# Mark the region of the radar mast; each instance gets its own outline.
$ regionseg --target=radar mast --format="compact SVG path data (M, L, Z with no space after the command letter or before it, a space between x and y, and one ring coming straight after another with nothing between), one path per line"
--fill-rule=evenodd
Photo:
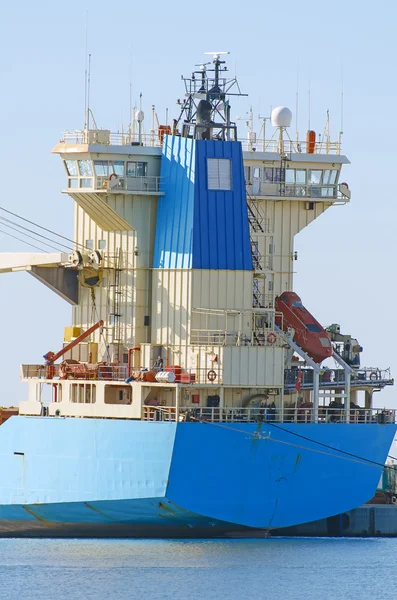
M190 78L181 77L184 81L186 99L182 101L178 100L181 110L179 118L173 121L173 134L188 138L200 140L237 140L237 127L235 122L231 121L231 109L229 101L229 96L247 96L247 94L242 94L236 77L232 78L228 76L228 70L224 60L220 56L229 54L229 52L209 52L205 54L213 56L213 61L194 65L200 69L193 71ZM212 64L214 68L207 68Z

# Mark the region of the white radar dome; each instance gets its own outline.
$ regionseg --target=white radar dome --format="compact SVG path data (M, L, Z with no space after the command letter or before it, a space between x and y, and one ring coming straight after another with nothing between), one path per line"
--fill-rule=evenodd
M137 122L142 122L144 119L144 112L141 110L140 110L136 112L135 118Z
M291 110L286 107L276 107L271 114L271 122L273 126L278 127L290 127L292 120L292 114Z

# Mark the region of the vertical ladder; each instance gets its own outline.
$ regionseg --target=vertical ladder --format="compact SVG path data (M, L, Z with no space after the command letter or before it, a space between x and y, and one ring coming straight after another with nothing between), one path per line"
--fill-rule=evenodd
M265 295L260 289L260 283L258 278L254 276L253 283L253 308L265 308Z
M269 299L266 299L266 294L265 289L260 289L265 287L264 271L266 267L262 253L259 250L259 243L254 234L258 234L260 237L271 232L270 220L265 218L263 213L260 208L260 204L252 198L247 190L247 205L248 219L250 227L250 231L251 251L254 274L252 296L252 308L263 308L273 306L273 302L269 303Z
M280 178L280 186L279 190L280 192L280 196L285 196L286 190L285 180L286 178L286 165L288 158L285 154L282 154L281 157Z
M121 297L120 281L121 267L120 269L121 257L121 248L117 248L114 260L113 275L113 283L109 285L113 292L112 311L110 314L112 330L112 341L114 352L113 360L116 362L120 361L120 346L122 341L121 338L121 324L120 317L122 316L120 312L120 295Z
M262 272L263 270L262 261L263 257L259 250L258 245L258 241L255 241L251 239L251 251L254 270L256 272Z

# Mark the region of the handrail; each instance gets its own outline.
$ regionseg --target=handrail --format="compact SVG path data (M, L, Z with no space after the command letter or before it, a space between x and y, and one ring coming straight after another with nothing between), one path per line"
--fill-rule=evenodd
M176 409L173 407L166 407L151 405L143 405L142 419L146 421L176 421Z
M388 385L392 385L394 381L391 375L390 368L386 369L372 368L364 367L356 370L352 370L351 377L351 384L353 387L368 386L374 387ZM311 389L313 386L313 370L309 368L298 369L298 366L284 371L284 385L285 389L294 389L298 373L300 372L300 385L301 389ZM344 369L325 369L320 372L320 387L327 388L344 387L345 381L345 373Z
M77 130L63 132L61 142L73 144L82 144L119 145L123 146L136 145L159 147L162 145L162 139L156 131L139 135L131 132L111 132L108 130L93 130L91 131ZM274 152L279 153L279 139L274 139L265 140L261 138L257 138L255 142L249 139L242 138L240 141L244 150L261 152ZM340 142L333 142L317 141L314 146L314 154L340 155L341 146ZM303 154L307 153L308 145L307 141L283 140L283 149L285 153L294 153Z
M340 199L346 201L349 199L343 192L341 188L341 184L292 184L276 182L268 182L258 181L253 183L252 181L246 181L246 188L252 199L259 197L284 197L288 198L293 197L299 198L303 200L310 198L314 198L321 201L326 201L329 199Z
M133 385L134 381L145 382L145 374L150 372L150 368L143 368L132 371L132 378L129 379L128 365L112 365L104 363L98 365L76 361L76 363L60 364L54 365L55 369L54 377L50 380L48 380L45 365L21 365L21 379L34 379L53 381L53 380L86 381L124 382L128 379L128 383ZM217 363L209 367L191 368L185 369L166 367L164 371L175 374L175 379L173 383L185 385L204 384L210 386L216 386L222 384L223 371L220 365ZM152 385L169 384L165 381L151 381L147 381Z
M99 190L106 190L112 193L122 190L129 191L158 192L162 190L164 184L165 178L158 176L137 176L135 177L119 176L110 182L109 177L104 175L97 175L94 179L94 189Z
M54 364L55 371L53 379L66 380L75 380L124 381L127 377L127 365L109 365L105 363L93 364L80 361L71 362L66 360L65 363ZM23 364L21 367L21 379L48 379L45 365L40 365L36 364L30 365Z
M222 346L264 346L271 347L283 345L284 341L280 337L272 328L262 328L260 329L253 329L249 332L241 332L237 330L231 331L208 329L191 329L191 345Z
M190 407L180 407L180 413L182 420L186 421L224 422L228 423L239 422L300 423L311 423L314 419L314 409L310 407L295 407L280 409L264 406L249 408L235 407ZM349 424L384 424L397 422L397 409L368 409L357 407L350 409L350 417ZM344 409L323 406L319 408L318 423L346 423L346 413Z
M162 143L161 144L157 131L153 134L142 134L140 137L136 134L115 132L117 133L104 130L91 131L87 132L83 130L78 130L74 131L67 131L62 133L61 143L70 144L92 144L108 146L116 145L117 146L142 146L161 147Z
M256 138L255 142L249 139L240 139L244 151L269 152L279 153L280 149L280 144L278 139L273 139L265 140L262 138ZM311 154L340 155L341 146L340 142L331 142L317 141L314 146L314 152L309 153ZM284 153L304 154L308 153L309 143L305 141L287 140L283 140L283 149Z

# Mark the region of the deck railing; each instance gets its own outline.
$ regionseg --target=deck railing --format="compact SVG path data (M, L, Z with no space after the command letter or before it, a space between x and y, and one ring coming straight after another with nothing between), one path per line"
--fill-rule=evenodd
M345 187L341 187L341 184L330 185L316 184L289 184L277 182L278 183L270 183L258 181L246 182L247 193L253 198L262 197L292 197L304 199L311 199L327 201L327 199L337 199L346 201L349 198L345 197Z
M258 138L255 141L247 139L240 139L244 151L266 152L279 153L280 149L280 144L278 139L272 139L266 140ZM315 142L314 147L310 149L315 150L310 154L323 154L340 155L341 147L340 142L329 142L325 140ZM283 152L286 154L304 154L308 152L308 142L304 141L290 140L283 140Z
M111 132L107 130L87 131L81 130L71 131L67 131L62 134L62 142L70 144L88 144L126 146L143 146L158 147L162 146L163 132L160 137L157 130L143 134L139 137L137 133L125 132ZM280 148L278 139L272 139L266 140L257 138L255 142L249 139L241 138L243 150L261 152L279 152ZM323 154L339 155L341 148L340 142L329 142L325 140L323 141L317 141L314 145L312 154ZM297 153L307 153L308 149L308 145L307 141L283 140L283 151L286 154Z
M271 407L246 408L194 407L181 407L178 412L174 407L163 407L149 406L145 408L144 415L150 413L152 417L145 420L175 420L178 413L178 421L221 423L310 423L315 422L315 416L313 408L284 408L283 410ZM329 407L320 407L318 413L318 423L380 424L397 423L397 410L356 408L349 410L349 420L346 419L346 410Z
M54 365L55 370L51 378L48 377L48 371L45 365L21 365L21 379L31 379L50 380L56 382L60 380L121 381L125 382L129 378L128 382L132 384L136 381L154 385L159 384L174 384L191 385L195 384L216 385L222 384L222 370L220 365L216 363L206 368L183 369L167 367L163 372L173 373L174 377L174 381L167 382L166 379L153 381L154 375L161 370L144 368L138 369L128 368L128 365L113 365L104 363L96 365L81 362L74 364L69 364L65 366L58 364Z
M391 375L390 369L383 369L366 367L352 371L350 385L357 387L365 387L366 384L371 387L375 387L387 385L393 385L394 381ZM284 372L284 385L286 390L291 390L295 388L299 373L300 389L312 389L314 373L313 369L304 369L292 368ZM320 384L321 388L327 388L344 387L345 383L345 373L344 369L327 369L320 372Z
M94 179L94 188L98 190L106 190L111 193L114 193L118 191L151 192L159 192L163 186L164 182L164 178L157 176L146 176L128 177L122 176L109 180L109 176L97 176Z
M152 370L150 368L130 369L129 373L127 365L120 365L104 364L94 365L81 362L76 364L69 364L63 367L59 364L54 365L53 379L70 379L120 381L124 381L132 375L134 380L146 382L146 374ZM166 371L174 373L175 377L175 383L185 385L194 384L217 385L222 384L223 376L223 370L218 361L209 366L185 369L166 367ZM391 376L390 369L362 368L351 373L350 387L361 388L369 387L378 388L393 385L394 380ZM294 392L299 378L301 390L313 390L314 378L314 370L309 368L305 369L292 368L284 372L284 390ZM237 341L236 335L225 332L218 333L196 330L195 335L196 343L207 345L236 345ZM320 389L328 391L345 387L345 371L341 369L327 369L320 372ZM21 365L21 379L48 379L48 371L45 365L39 364ZM266 334L255 333L253 345L266 346L274 346L279 343L279 339L269 338ZM240 339L239 345L244 345L244 339ZM153 368L152 373L157 371Z
M107 130L87 131L82 130L81 130L63 132L61 140L63 143L70 144L85 144L111 146L141 146L160 147L161 145L157 132L146 134L142 134L140 137L136 134L132 134L128 132L118 132L114 133Z

